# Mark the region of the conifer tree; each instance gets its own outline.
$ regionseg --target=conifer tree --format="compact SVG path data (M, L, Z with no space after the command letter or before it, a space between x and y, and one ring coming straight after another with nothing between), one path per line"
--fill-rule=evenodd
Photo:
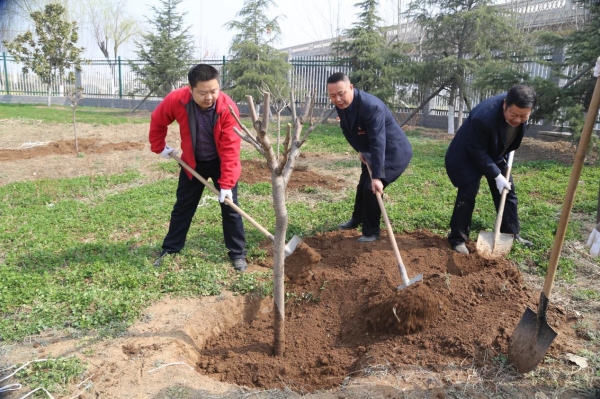
M23 62L23 73L34 72L47 86L48 97L46 105L51 106L51 94L52 86L59 77L64 77L67 70L73 67L77 70L81 70L81 55L83 49L76 46L78 40L77 23L67 21L64 7L58 4L47 4L43 11L37 11L30 13L35 26L35 34L29 31L21 35L17 35L11 42L3 41L4 45L17 62ZM69 79L74 79L71 72Z
M141 42L136 42L138 60L142 61L142 65L130 63L131 67L147 88L149 92L144 100L153 94L161 97L165 96L174 89L185 84L193 51L193 43L188 27L184 27L184 13L177 13L177 7L183 0L160 0L160 8L151 7L154 14L153 18L147 18L148 22L154 27L154 31L148 33L142 36Z
M397 59L400 53L396 53L395 57L390 54L387 45L387 41L380 26L382 20L377 14L379 0L365 0L354 5L361 10L357 14L358 20L353 27L343 32L347 39L333 43L331 47L338 55L349 62L353 69L349 76L354 86L377 96L388 104L394 93L394 86L392 81L393 71L387 68L390 60L396 59L396 68L402 65Z
M279 90L287 91L288 83L287 76L289 72L289 66L285 54L275 49L272 45L278 41L281 31L277 17L270 19L267 15L268 7L274 4L274 0L245 0L242 9L235 15L241 19L230 21L226 25L229 30L239 31L233 37L230 49L231 60L226 64L225 72L227 93L236 101L244 101L247 94L260 101L263 97L261 88L267 88L272 92Z

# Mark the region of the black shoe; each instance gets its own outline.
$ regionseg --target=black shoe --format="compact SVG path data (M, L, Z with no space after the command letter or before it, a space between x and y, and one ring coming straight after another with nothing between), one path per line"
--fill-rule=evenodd
M514 241L518 243L527 247L527 248L531 248L533 245L534 244L530 241L523 238L518 234L514 235Z
M462 243L452 246L452 249L457 252L463 254L469 254L469 251L465 244L466 243Z
M232 260L232 264L235 270L240 272L244 272L247 268L248 265L247 264L246 260L242 258L240 258Z
M338 228L344 230L348 230L357 228L360 224L360 223L355 221L354 219L351 219L346 222L338 225Z
M158 267L161 265L163 258L167 255L171 255L179 253L179 251L169 251L163 250L160 255L155 261L153 264L154 267Z
M357 241L358 243L371 242L375 241L379 239L379 235L373 235L369 236L363 235L357 239Z

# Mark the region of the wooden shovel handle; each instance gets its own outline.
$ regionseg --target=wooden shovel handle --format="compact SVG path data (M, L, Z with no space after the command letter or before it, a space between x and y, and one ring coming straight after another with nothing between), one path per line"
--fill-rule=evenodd
M507 195L509 190L505 188L502 192L497 214L494 231L494 247L492 248L492 252L495 248L500 235L500 231L504 209ZM511 173L514 156L514 150L509 153L509 154L505 176L506 180L509 181Z
M235 210L239 214L243 217L268 238L272 241L274 241L274 236L240 208L232 201L228 198L225 198L224 202ZM182 167L188 171L216 195L220 197L220 192L211 184L210 184L199 174L184 161L173 153L168 154L179 163Z
M388 236L390 240L398 265L399 269L404 285L407 286L409 285L409 281L405 266L404 266L399 249L397 245L396 239L383 202L381 194L379 192L375 192L376 196L386 227ZM370 166L366 161L365 164L367 168L372 181L372 174Z
M564 241L566 230L574 200L575 194L581 174L585 157L591 137L596 118L600 104L600 78L597 78L591 101L589 107L586 119L582 132L570 177L569 183L563 205L558 227L556 233L548 267L547 275L544 283L543 292L548 299L553 286L554 278L558 262Z

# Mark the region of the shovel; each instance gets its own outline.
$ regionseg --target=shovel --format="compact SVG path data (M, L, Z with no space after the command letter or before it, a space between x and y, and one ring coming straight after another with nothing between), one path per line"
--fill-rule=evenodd
M526 373L535 369L544 356L557 334L548 323L546 317L550 294L568 223L584 161L600 104L600 79L597 79L575 158L554 242L550 258L547 274L540 297L537 314L528 307L516 327L509 341L508 350L508 355L519 373ZM597 70L600 70L600 56L596 65Z
M509 190L505 188L502 193L495 224L494 233L481 231L478 236L476 248L478 253L485 259L492 259L496 257L506 256L511 250L514 238L512 234L499 233L502 222L503 213L507 195ZM514 157L514 151L510 151L509 155L505 175L506 180L509 181Z
M395 256L398 263L399 270L402 278L403 284L397 287L398 290L402 290L415 283L423 280L423 276L424 275L420 274L409 280L405 267L403 263L389 219L380 193L376 192L377 201L381 210L382 215L386 225L388 237L389 237ZM368 170L370 178L372 179L372 173L369 164L365 162Z
M269 239L274 242L274 236L240 208L232 201L228 198L225 198L224 202L249 222ZM188 171L216 195L220 197L220 192L211 184L210 184L183 160L173 153L168 154L179 163L184 168ZM294 235L290 241L284 247L285 257L287 257L292 254L301 241L301 240L298 236Z

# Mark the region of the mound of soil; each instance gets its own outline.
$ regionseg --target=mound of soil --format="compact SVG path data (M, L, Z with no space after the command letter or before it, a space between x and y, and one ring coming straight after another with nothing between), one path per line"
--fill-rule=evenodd
M470 243L471 256L452 252L445 239L424 231L396 237L410 279L421 272L424 280L398 293L397 288L402 282L397 263L386 234L382 232L381 240L373 243L356 244L359 233L334 231L319 236L304 238L304 242L318 257L301 248L299 256L312 256L303 264L311 267L298 271L297 267L287 276L285 324L286 347L284 357L273 356L273 313L268 311L256 311L243 322L208 339L200 353L197 365L199 371L222 381L246 386L269 389L288 387L298 391L313 391L339 386L348 376L356 376L382 365L391 368L417 366L435 370L467 360L481 367L499 355L507 353L508 340L528 304L535 310L539 293L526 288L520 273L511 262L504 259L486 260L476 255L474 244ZM576 335L569 325L576 323L551 304L548 314L549 323L560 332L549 351L550 355L574 350ZM288 258L291 265L304 263L294 259L295 253Z
M321 175L309 170L309 166L297 164L288 183L288 189L304 190L318 187L321 188L327 188L331 190L338 191L343 189L342 180L339 181L334 178ZM260 182L270 181L270 173L268 166L264 160L257 161L251 160L242 160L242 173L239 181L249 184L254 184Z
M0 149L0 161L14 161L41 157L53 155L72 155L77 154L76 148L74 140L61 140L48 143L45 145L34 146L29 148L17 149ZM79 152L90 154L101 154L116 151L120 151L137 150L145 148L146 144L139 142L126 142L110 143L95 139L79 138L78 145Z

